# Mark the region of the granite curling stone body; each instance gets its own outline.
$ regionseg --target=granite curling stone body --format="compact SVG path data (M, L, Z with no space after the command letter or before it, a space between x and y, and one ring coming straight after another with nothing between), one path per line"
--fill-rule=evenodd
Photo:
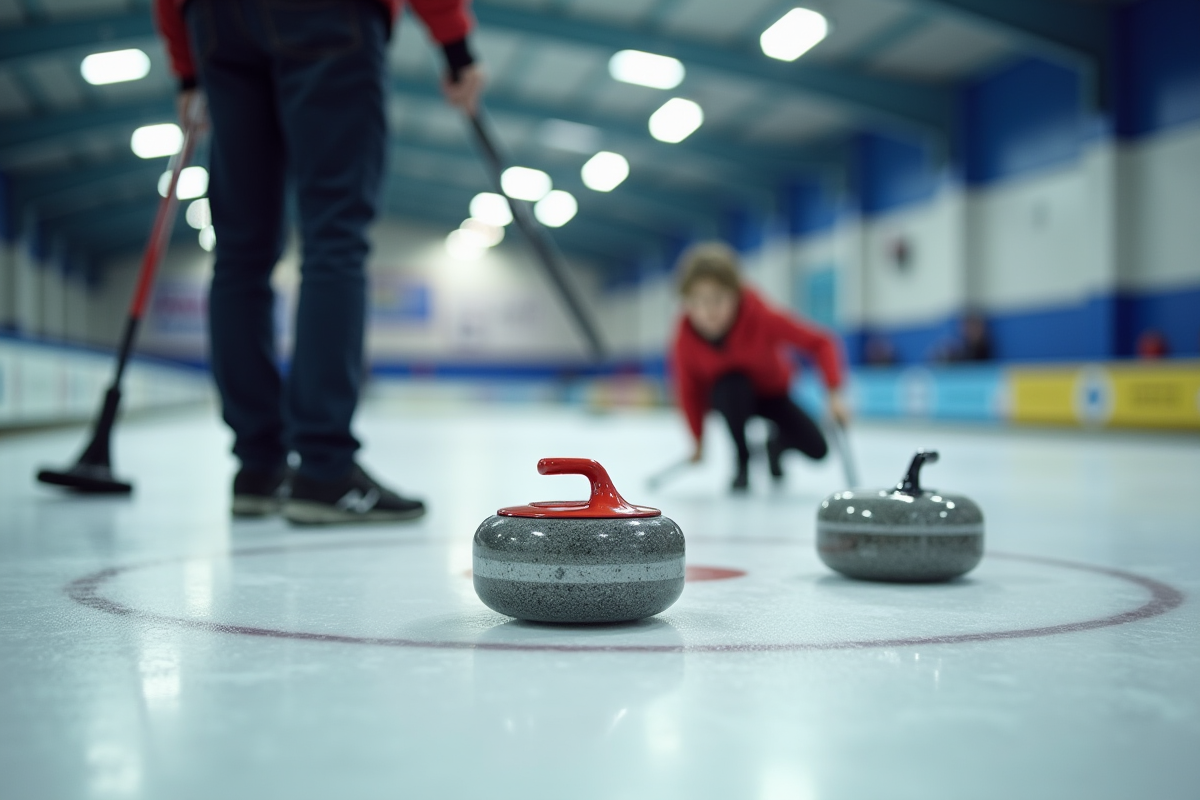
M833 494L821 503L817 520L817 544L819 557L830 568L851 578L897 582L928 582L949 580L966 574L979 563L983 555L984 520L980 508L969 498L921 488L919 472L923 464L938 461L938 453L920 450L914 457L904 478L895 488L875 491L846 491Z
M628 504L617 492L603 466L591 459L540 459L537 470L542 474L582 474L592 482L589 501L541 502L501 509L481 524L475 533L473 548L473 582L479 598L496 612L530 621L566 623L606 623L637 620L660 613L674 603L683 591L685 544L681 529L657 509Z

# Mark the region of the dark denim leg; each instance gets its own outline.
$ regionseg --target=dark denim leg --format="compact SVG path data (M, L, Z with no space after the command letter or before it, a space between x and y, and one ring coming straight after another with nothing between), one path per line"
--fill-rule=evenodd
M771 421L776 427L775 435L784 449L795 449L815 460L824 459L828 452L828 446L824 435L816 422L787 395L770 398L759 398L756 402L755 413Z
M287 460L281 379L277 369L274 333L274 297L269 278L282 250L285 171L282 136L276 109L270 61L246 33L237 4L215 0L193 0L188 6L187 19L212 122L209 195L217 241L209 305L211 363L226 421L235 434L234 452L247 468L270 471Z
M746 439L745 428L746 424L755 411L755 398L753 386L748 377L741 373L729 373L719 378L714 385L710 397L710 406L724 416L735 445L739 468L743 467L749 462L750 454Z
M369 248L366 229L376 214L386 148L385 93L385 59L388 27L383 5L375 0L352 0L340 3L310 4L262 4L263 17L275 56L274 72L290 170L295 182L303 250L302 281L295 327L295 349L286 392L291 445L301 456L300 472L318 480L337 479L351 470L358 443L351 433L351 421L357 404L362 370L366 294L365 263Z

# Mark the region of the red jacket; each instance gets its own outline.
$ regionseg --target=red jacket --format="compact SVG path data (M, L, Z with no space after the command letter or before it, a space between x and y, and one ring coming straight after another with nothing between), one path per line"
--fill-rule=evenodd
M196 70L183 16L183 6L187 0L154 0L154 14L157 27L165 40L173 72L178 77L186 81L195 81ZM464 39L472 28L472 21L467 9L470 0L409 0L415 12L423 21L434 39L440 44L447 44ZM404 0L378 0L387 6L393 20L400 14Z
M836 389L842 384L842 357L839 343L830 333L801 321L769 305L752 290L742 287L737 317L719 348L699 335L685 317L680 319L673 348L672 362L678 399L696 441L700 440L712 388L718 379L731 372L745 373L760 396L775 397L788 394L794 365L783 347L787 345L815 359L829 388Z

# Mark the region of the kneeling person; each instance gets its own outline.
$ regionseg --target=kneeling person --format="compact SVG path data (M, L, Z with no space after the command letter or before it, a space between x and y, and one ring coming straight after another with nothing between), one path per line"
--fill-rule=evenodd
M701 461L704 415L712 408L723 414L736 447L737 459L733 490L747 490L749 454L744 428L751 417L761 416L773 424L767 450L772 477L783 477L781 458L786 449L795 449L813 459L823 459L829 448L817 423L788 397L794 367L787 354L788 347L811 358L818 365L829 391L829 412L840 423L848 422L848 413L839 391L843 378L841 349L832 334L773 307L740 281L737 253L722 243L703 243L686 250L679 262L679 286L684 313L677 326L672 362L678 400L695 440L692 461Z

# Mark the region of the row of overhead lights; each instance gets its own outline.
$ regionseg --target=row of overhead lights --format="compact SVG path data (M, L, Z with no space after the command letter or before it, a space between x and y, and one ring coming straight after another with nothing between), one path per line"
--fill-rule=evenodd
M576 215L579 205L571 193L554 189L549 175L539 170L520 166L508 168L502 175L502 191L510 198L532 202L537 220L549 227L562 227ZM473 258L501 241L511 217L507 199L499 194L483 193L472 199L469 218L447 238L447 247L456 257ZM762 32L759 41L764 55L779 60L793 62L827 36L828 20L817 11L797 6ZM687 70L677 58L635 50L622 50L612 56L608 66L614 80L662 90L672 89L682 84ZM87 55L81 63L81 74L89 84L100 85L139 80L147 76L151 65L147 53L135 48ZM681 143L704 123L703 109L693 100L674 96L652 113L648 121L650 135L665 143ZM183 169L176 191L180 199L192 199L185 216L189 224L198 229L200 245L210 252L216 244L207 197L208 172L201 166ZM601 151L594 154L581 168L582 181L591 191L610 192L629 176L629 162L620 153ZM178 125L167 123L140 127L132 135L131 148L138 157L148 159L174 155L182 148L183 135ZM165 195L170 173L164 173L159 183L160 195Z
M512 221L508 200L500 194L482 192L473 198L469 206L470 215L446 240L447 251L455 258L472 260L503 240L505 227ZM517 165L502 173L501 189L509 198L534 202L534 213L538 220L549 227L560 227L574 217L578 207L575 198L568 192L553 189L550 176L542 171ZM794 8L765 30L760 37L760 46L764 54L777 60L794 61L822 40L828 34L828 21L819 12L804 8ZM687 72L681 61L672 57L635 50L622 50L612 56L608 66L611 77L618 81L663 90L674 89L683 82ZM657 109L648 120L649 133L656 139L666 143L680 143L703 125L703 110L694 100L674 96ZM600 192L612 191L629 176L628 160L617 152L601 151L594 154L581 168L581 179L589 189Z

